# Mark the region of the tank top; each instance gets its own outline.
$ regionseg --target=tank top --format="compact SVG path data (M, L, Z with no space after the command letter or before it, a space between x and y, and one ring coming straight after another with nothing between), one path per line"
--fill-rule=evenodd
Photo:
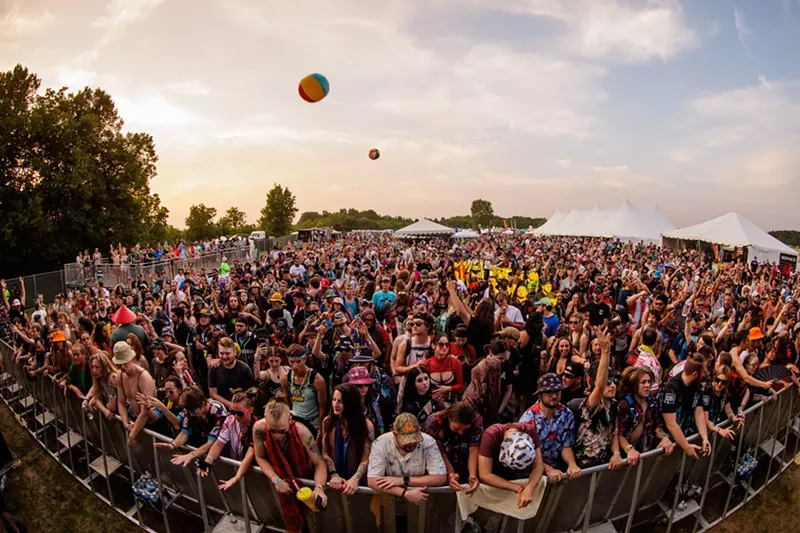
M418 344L414 343L413 337L407 340L405 360L406 366L410 366L427 359L433 355L433 346L430 338L427 338L423 344Z
M315 429L319 429L319 412L317 400L317 393L314 387L314 382L316 375L316 371L310 368L301 384L295 384L293 370L289 371L288 381L292 405L292 410L296 416L312 424Z

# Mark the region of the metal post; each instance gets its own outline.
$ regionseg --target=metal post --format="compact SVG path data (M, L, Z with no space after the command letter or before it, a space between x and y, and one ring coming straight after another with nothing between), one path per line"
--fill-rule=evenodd
M113 506L115 506L113 494L111 487L108 469L107 458L107 452L105 444L105 440L104 423L102 420L98 420L98 424L100 433L101 441L101 452L103 460L105 479L109 496L109 500Z
M152 441L154 456L155 470L159 497L163 497L164 492L161 477L158 454L156 446L156 441L155 437L152 437ZM166 502L162 502L162 515L164 522L166 533L171 533L167 514Z
M591 515L591 511L595 494L598 478L598 474L596 471L591 477L589 493L587 502L584 511L584 517L583 522L582 533L586 533L590 524Z
M52 380L53 390L53 399L52 408L54 417L53 424L55 431L56 443L57 447L60 444L58 440L59 436L59 432L58 423L59 423L58 416L58 396L60 392L57 387L55 380ZM60 457L59 460L60 463Z
M763 401L759 411L759 420L757 433L757 437L754 448L754 454L757 458L758 456L761 439L764 407L765 405ZM751 489L752 475L748 477L746 488L745 500L751 499L750 493Z
M242 476L242 478L240 481L240 486L241 496L243 504L243 517L245 525L246 533L251 533L251 526L249 516L249 499L246 488L246 476Z
M712 471L714 467L714 462L717 450L717 446L719 434L715 432L712 439L712 450L710 460L708 464L708 469L706 474L706 478L702 493L701 499L697 513L695 523L691 533L695 533L699 524L709 487Z
M729 508L736 481L736 476L741 456L744 443L744 437L746 430L746 422L740 429L740 436L738 441L735 460L729 483L729 490L723 512L722 516L726 515Z
M126 453L128 460L128 466L130 474L130 482L132 486L135 482L135 473L133 465L133 461L131 451L128 442L127 438L124 439L125 445ZM139 521L140 525L144 526L141 514L140 504L138 498L134 498L135 507L138 521ZM124 434L123 437L127 437Z
M35 273L32 277L33 285L33 297L34 301L38 301L38 293L36 281L36 276Z
M675 495L673 501L673 505L671 509L668 523L666 533L670 533L673 523L674 517L676 512L680 497L681 489L683 482L685 467L687 459L687 455L684 453L681 460L681 464L679 472L678 481L675 491Z
M631 528L637 505L644 461L641 457L636 467L637 468L633 493L629 510L625 529L623 533L629 533Z
M347 533L353 533L353 529L351 521L350 504L350 498L341 491L342 504L346 530Z
M628 478L632 469L630 468L626 468L623 478L619 485L617 490L608 507L608 509L603 518L603 522L608 521L610 516L614 509L623 489L626 485Z
M794 403L794 393L788 393L790 398L790 405L788 411L787 421L785 429L784 446L784 453L783 457L785 458L788 450L788 440L791 429L793 415ZM782 459L782 461L784 464L781 469L782 473L791 463L791 461L787 462Z
M92 471L90 467L89 453L88 442L89 438L89 434L87 430L86 421L86 412L81 408L81 421L83 433L82 432L86 464L88 469L89 479L91 479Z
M195 475L197 479L198 501L201 511L203 521L204 525L204 531L208 532L210 528L209 526L208 517L202 486L202 477Z
M427 514L427 502L424 502L419 505L418 524L417 523L418 529L418 533L424 533L426 528Z
M69 422L69 412L68 399L66 395L64 397L64 407L65 421L67 440L67 452L69 457L71 472L75 475L74 461L72 452L71 441L71 432ZM69 390L67 389L67 394L69 394Z
M785 394L781 394L778 398L776 405L777 412L775 413L776 425L775 431L772 437L772 444L770 452L770 456L768 462L768 467L764 486L769 485L770 474L772 469L772 465L774 460L775 448L777 443L779 430L779 426L780 404Z

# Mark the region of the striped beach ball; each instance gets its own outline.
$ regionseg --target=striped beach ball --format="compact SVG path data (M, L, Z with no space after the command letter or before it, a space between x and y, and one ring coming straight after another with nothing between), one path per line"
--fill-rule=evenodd
M369 151L369 158L373 160L377 160L380 156L380 153L378 149L374 148Z
M329 83L325 76L317 73L313 73L303 78L300 82L298 87L298 91L301 97L306 101L312 103L318 102L325 98L329 92Z

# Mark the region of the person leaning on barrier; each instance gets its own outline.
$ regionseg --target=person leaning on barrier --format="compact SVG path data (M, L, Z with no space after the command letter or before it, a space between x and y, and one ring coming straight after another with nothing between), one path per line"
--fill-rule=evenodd
M203 460L198 462L197 474L203 477L207 475L208 469L225 451L224 456L241 462L234 477L226 481L222 481L219 486L219 490L227 490L236 484L248 471L254 459L254 451L252 439L254 426L257 420L254 406L258 395L258 389L252 388L246 391L238 391L233 395L227 417L224 422L216 440Z
M136 352L126 341L119 341L114 346L113 362L121 370L117 384L117 411L128 434L128 446L136 447L136 438L139 432L147 425L156 422L159 417L154 411L136 400L136 395L140 393L146 396L156 396L156 390L155 383L149 372L136 363ZM131 422L132 417L135 421Z
M482 419L469 404L462 402L456 402L443 411L434 414L425 421L422 430L434 438L438 445L446 466L449 486L455 491L464 490L466 494L472 494L479 486L478 468L479 464L479 449L483 432ZM462 487L462 484L468 484L467 488Z
M516 493L518 508L526 507L533 499L534 491L545 470L538 433L534 423L495 424L485 430L481 439L478 463L480 481L487 485ZM528 478L528 482L524 485L512 481Z
M401 413L394 421L392 432L380 436L373 443L369 459L368 474L368 485L371 489L382 491L417 505L426 501L429 495L426 491L429 486L441 486L447 483L446 466L434 438L421 432L418 420L411 413Z
M171 443L157 443L153 446L160 448L169 448L177 450L180 446L187 445L192 446L198 449L186 454L176 455L171 459L172 464L186 467L191 462L204 456L211 448L217 439L227 415L224 407L216 401L206 399L201 389L196 386L185 389L181 396L181 403L184 409L178 417L180 424L180 432Z
M563 386L560 378L556 374L550 373L540 377L537 384L539 400L524 413L520 419L520 423L531 423L535 425L539 436L543 439L541 452L544 463L544 472L552 483L559 483L563 477L563 468L566 464L566 473L570 479L578 479L581 470L577 465L572 447L574 442L575 419L572 411L560 403L561 393Z
M676 444L681 447L688 456L694 459L698 459L698 451L707 456L711 451L711 447L708 437L708 431L700 384L701 377L705 369L705 359L699 354L695 354L686 360L683 372L671 379L660 388L658 396L658 401L667 431ZM695 431L701 434L702 445L698 446L688 442L687 436L692 435Z
M652 398L650 393L654 377L652 369L646 367L632 366L624 370L621 379L619 400L617 406L617 424L619 445L626 455L628 465L635 466L639 459L640 454L649 451L657 446L663 448L666 455L671 455L674 445L663 428L663 420L658 409L658 403Z
M253 429L253 443L256 462L264 474L274 485L278 495L286 527L287 533L300 533L305 526L302 505L294 493L301 487L297 479L313 477L315 485L313 496L320 507L327 507L327 496L325 492L325 485L327 478L327 469L311 431L305 425L294 423L288 404L282 399L273 398L266 405L263 419L256 422Z

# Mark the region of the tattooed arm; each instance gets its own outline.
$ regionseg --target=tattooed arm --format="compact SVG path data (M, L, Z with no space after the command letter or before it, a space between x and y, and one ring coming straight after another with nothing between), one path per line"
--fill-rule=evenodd
M303 424L297 424L296 426L300 439L304 446L311 462L314 468L314 481L315 485L314 494L320 501L322 508L327 507L327 496L325 493L325 486L328 476L328 472L326 463L323 459L316 441L310 431Z
M266 432L266 423L263 419L256 422L253 429L253 445L255 453L255 460L261 470L273 483L279 476L276 474L267 457L265 444Z

